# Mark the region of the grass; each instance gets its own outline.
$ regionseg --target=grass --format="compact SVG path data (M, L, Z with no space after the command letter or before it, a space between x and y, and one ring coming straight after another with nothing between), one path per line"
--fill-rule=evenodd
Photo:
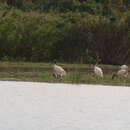
M93 68L93 65L77 64L61 64L59 65L63 66L67 71L68 69L67 76L65 76L61 79L55 79L52 75L51 71L52 65L51 63L39 63L21 62L1 62L0 65L0 80L27 81L41 82L62 83L73 83L94 84L113 85L117 85L130 86L130 77L124 78L116 78L112 80L112 76L109 73L104 75L104 78L100 78L100 77L94 75L93 72L89 73L86 71L94 69ZM115 71L118 70L119 66L105 65L98 65L101 67L105 70L111 70Z
M40 63L26 62L0 62L0 68L10 68L8 69L15 68L26 68L24 67L29 68L48 68L52 67L52 63ZM57 63L59 64L65 68L72 69L93 69L93 65L91 64L75 64L61 63ZM112 65L106 65L100 64L101 67L108 69L117 69L118 66Z

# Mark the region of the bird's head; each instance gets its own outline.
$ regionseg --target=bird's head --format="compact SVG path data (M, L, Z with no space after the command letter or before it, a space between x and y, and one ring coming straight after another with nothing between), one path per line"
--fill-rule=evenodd
M128 70L128 66L124 64L125 65L121 65L120 68L121 69L129 71Z
M53 61L53 64L57 64L57 60L55 58Z

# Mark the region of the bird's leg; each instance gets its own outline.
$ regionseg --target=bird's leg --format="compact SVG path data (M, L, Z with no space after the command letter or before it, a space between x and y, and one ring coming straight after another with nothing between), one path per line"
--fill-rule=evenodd
M55 77L55 74L53 72L52 76Z
M59 77L60 81L62 78L62 76L60 74Z
M54 73L53 72L53 77L57 79L59 77Z
M57 77L57 79L60 79L61 77L62 76L58 74Z

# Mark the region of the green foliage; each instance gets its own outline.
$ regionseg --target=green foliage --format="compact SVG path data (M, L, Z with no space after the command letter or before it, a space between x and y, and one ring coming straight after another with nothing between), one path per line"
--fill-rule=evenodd
M94 63L117 64L130 63L129 57L130 55L130 44L129 46L130 38L130 15L129 8L124 7L128 0L125 4L120 1L115 0L113 1L109 0L104 2L101 0L56 0L37 0L39 1L27 0L28 1L23 0L17 1L19 0L10 1L12 0L2 1L5 3L0 3L0 59L6 61L6 60L27 61L51 61L57 59L58 61L76 63Z
M43 12L47 12L51 10L61 12L77 11L80 12L88 12L92 14L99 14L99 11L101 14L101 11L106 10L116 9L120 11L122 11L126 9L129 9L130 5L130 4L129 0L2 0L0 1L6 3L10 6L13 6L21 9L25 11L28 11L35 10ZM108 13L107 11L105 12Z

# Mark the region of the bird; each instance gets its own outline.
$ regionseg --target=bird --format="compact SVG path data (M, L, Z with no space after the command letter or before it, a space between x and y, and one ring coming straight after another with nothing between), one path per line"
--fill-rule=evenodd
M66 75L66 71L60 66L56 64L56 61L55 64L53 66L53 76L56 78L60 78Z
M128 70L128 66L126 65L122 65L121 64L120 69Z
M102 77L103 77L103 72L101 68L96 66L94 66L94 71L95 75Z
M118 72L113 74L112 77L113 80L115 77L127 77L128 75L128 71L124 69L120 69L119 71L118 69Z
M120 65L120 70L117 71L117 73L115 73L112 75L112 79L114 79L116 77L127 77L128 75L128 66L126 65L122 65L121 67Z
M118 71L117 74L118 76L122 76L127 77L128 75L128 71L124 69L122 69Z

